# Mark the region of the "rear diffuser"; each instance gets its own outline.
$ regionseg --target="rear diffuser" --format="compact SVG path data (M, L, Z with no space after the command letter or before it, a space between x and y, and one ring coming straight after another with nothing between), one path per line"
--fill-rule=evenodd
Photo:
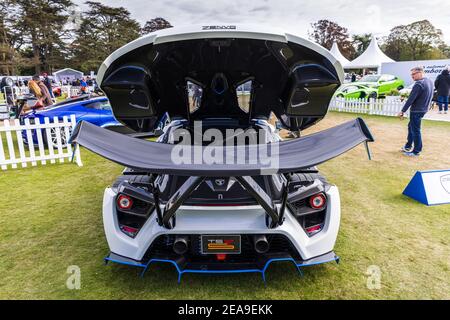
M283 262L292 262L301 276L303 275L301 268L335 261L336 263L340 263L340 258L333 251L326 254L306 260L294 260L291 256L287 255L268 257L262 268L236 269L228 269L214 270L191 268L185 268L186 262L182 256L178 259L160 258L150 258L147 262L137 261L115 254L111 252L108 256L104 258L106 264L110 262L141 268L142 268L141 276L143 277L151 264L160 263L170 264L174 266L178 274L178 283L180 283L183 274L191 273L200 274L227 274L250 273L260 273L265 284L266 281L266 271L272 263Z

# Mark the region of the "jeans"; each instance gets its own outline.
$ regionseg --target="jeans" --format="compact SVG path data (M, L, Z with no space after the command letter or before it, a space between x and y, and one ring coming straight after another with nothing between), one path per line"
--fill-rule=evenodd
M449 100L449 96L438 96L438 99L439 111L448 111Z
M411 112L410 115L410 120L408 124L408 131L407 142L405 146L406 149L409 149L414 145L413 153L418 154L422 151L421 125L422 118L424 117L425 113L426 112Z

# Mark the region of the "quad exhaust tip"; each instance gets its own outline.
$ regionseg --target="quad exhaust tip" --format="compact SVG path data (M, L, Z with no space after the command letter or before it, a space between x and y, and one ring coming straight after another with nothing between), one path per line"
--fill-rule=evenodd
M254 248L256 252L262 254L262 253L266 253L269 249L269 244L265 235L255 235L253 238L254 244Z
M177 236L175 239L173 246L173 248L174 252L181 255L182 254L186 253L188 249L188 242L189 240L187 236Z

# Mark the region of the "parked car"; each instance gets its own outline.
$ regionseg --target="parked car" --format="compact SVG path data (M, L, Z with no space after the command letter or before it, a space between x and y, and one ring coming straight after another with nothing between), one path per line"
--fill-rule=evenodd
M334 97L349 99L361 99L378 98L378 89L354 82L352 83L342 85L336 92Z
M52 123L54 118L55 116L59 121L63 121L63 117L66 116L70 119L70 115L75 115L77 123L78 122L83 120L101 127L110 128L119 126L123 128L122 124L115 119L112 112L111 106L106 96L98 97L91 97L88 95L73 99L68 99L62 102L53 105L47 108L39 110L33 110L22 115L20 117L21 124L24 124L25 119L29 119L32 125L38 117L40 123L44 123L44 118L48 117ZM47 141L47 137L46 134L42 134L45 145L51 143L54 148L57 144L57 137L55 129L51 129L51 141ZM69 137L67 137L64 131L60 131L60 136L63 146L65 146ZM32 131L32 135L34 144L38 143L36 131ZM28 143L25 130L22 134L25 143Z
M400 90L404 88L404 81L398 77L393 75L385 74L379 75L367 75L358 80L357 84L365 85L365 86L377 89L378 97L383 97L389 94L393 90Z
M3 95L7 105L12 106L14 103L14 89L13 91L14 82L12 78L6 76L1 78L0 83L0 91Z
M103 223L110 252L104 260L141 268L145 272L152 263L165 263L176 268L180 278L184 273L222 273L255 272L263 275L271 263L285 261L293 263L298 268L340 260L333 251L340 223L340 201L338 188L321 175L315 166L347 151L361 143L374 141L363 119L356 119L327 130L284 142L267 121L272 111L286 129L300 131L315 124L327 114L329 100L343 81L344 75L341 65L328 51L308 40L262 26L219 26L215 25L164 29L139 39L115 51L100 67L97 79L101 88L109 98L117 120L137 131L151 129L160 115L167 112L173 119L157 142L145 141L107 130L83 121L78 124L71 140L104 157L126 167L121 176L103 194ZM237 86L250 80L251 108L245 108L238 104ZM189 109L189 82L197 83L203 89L198 108ZM259 151L267 148L280 148L268 158L261 155L251 160ZM226 147L223 140L214 138L214 148L205 141L227 133ZM215 157L213 163L202 156L215 149ZM247 137L253 133L262 138L257 141ZM178 144L176 137L184 139Z

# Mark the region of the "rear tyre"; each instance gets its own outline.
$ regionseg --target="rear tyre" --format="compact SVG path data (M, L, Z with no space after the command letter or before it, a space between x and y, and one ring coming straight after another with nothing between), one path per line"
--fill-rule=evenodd
M47 136L45 130L42 131L44 144L48 147L52 147L53 149L57 149L58 147L58 136L57 138L58 133L56 129L57 128L50 128L50 141L48 141ZM70 137L71 133L71 129L69 129L69 136L66 136L66 133L64 128L60 128L59 135L59 136L61 140L61 144L62 148L66 148L68 144L68 141Z
M0 83L0 86L3 90L3 87L7 86L12 87L14 84L14 82L12 78L10 77L3 77Z
M292 174L291 179L290 185L292 189L288 191L291 192L295 191L295 186L306 186L311 184L317 179L323 183L324 184L328 184L328 182L324 176L322 174L318 173L294 173L296 174Z
M111 187L112 189L117 190L117 189L122 182L127 181L130 183L139 183L146 184L150 182L150 176L148 175L120 175L122 176L118 176L114 182Z
M369 94L368 98L371 99L376 99L377 97L377 93L375 92L373 92Z

